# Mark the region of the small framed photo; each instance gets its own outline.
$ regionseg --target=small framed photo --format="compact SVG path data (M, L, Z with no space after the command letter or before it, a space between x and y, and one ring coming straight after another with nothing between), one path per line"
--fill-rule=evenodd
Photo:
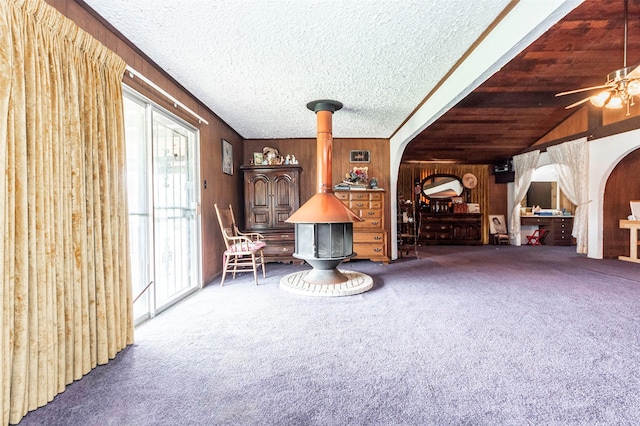
M233 175L233 148L231 143L223 139L222 140L222 172L229 175Z
M263 153L259 152L254 152L253 155L253 163L256 165L262 165L264 160L264 158Z
M489 215L489 219L490 231L491 234L506 234L507 230L506 223L504 215Z

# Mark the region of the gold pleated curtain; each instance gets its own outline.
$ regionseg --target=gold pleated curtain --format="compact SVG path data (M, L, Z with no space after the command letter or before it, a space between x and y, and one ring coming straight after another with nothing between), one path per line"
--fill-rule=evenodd
M105 364L127 345L133 343L133 331L125 177L125 152L121 79L126 66L124 61L42 0L1 0L0 5L0 162L4 172L0 174L1 202L0 215L3 237L0 241L1 313L2 322L0 380L3 424L16 424L27 412L48 403L70 383L80 378L99 364Z

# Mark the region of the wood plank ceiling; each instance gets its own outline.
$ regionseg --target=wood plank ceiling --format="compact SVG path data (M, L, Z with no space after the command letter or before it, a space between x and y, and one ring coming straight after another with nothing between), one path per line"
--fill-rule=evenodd
M597 92L593 91L560 97L554 97L559 92L604 84L608 73L623 67L624 35L624 0L586 0L505 66L410 142L404 152L402 161L448 161L471 164L491 164L525 151L580 108L565 110L566 106ZM628 0L628 33L627 65L637 65L640 61L640 0ZM599 115L601 111L587 103L580 107L591 108Z

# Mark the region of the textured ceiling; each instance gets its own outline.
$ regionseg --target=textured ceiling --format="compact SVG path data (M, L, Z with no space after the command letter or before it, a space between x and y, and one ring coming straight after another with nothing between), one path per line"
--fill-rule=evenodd
M288 0L181 0L85 0L86 3L245 138L274 138L315 137L315 126L305 105L314 99L328 98L340 101L346 106L334 120L334 135L341 137L390 137L443 79L483 33L509 7L509 0L318 0L314 1ZM562 0L535 0L542 2L562 3Z

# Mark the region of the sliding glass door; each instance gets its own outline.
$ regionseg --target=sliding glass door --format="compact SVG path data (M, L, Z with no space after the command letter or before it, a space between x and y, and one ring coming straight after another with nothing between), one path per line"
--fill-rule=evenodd
M127 152L127 169L131 256L134 305L136 323L153 316L200 286L199 202L198 183L197 131L130 90L126 90L124 103Z

